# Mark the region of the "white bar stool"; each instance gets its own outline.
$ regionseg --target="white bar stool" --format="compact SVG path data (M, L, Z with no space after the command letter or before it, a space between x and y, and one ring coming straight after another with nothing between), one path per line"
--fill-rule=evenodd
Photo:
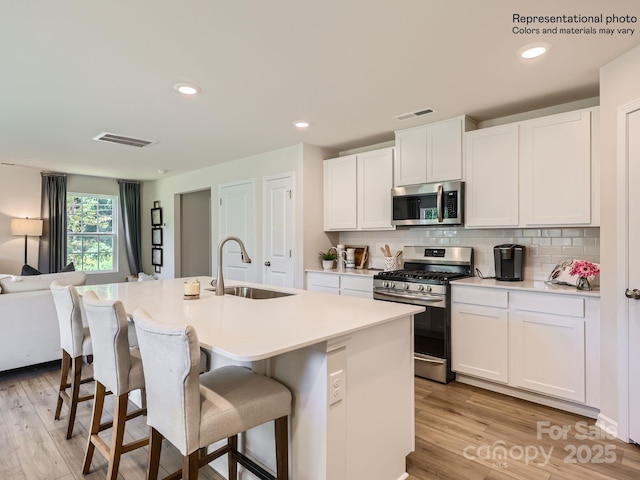
M266 480L288 480L288 416L291 411L291 392L279 382L240 366L227 366L199 375L200 357L199 341L195 329L190 326L175 327L156 322L145 311L138 309L133 313L146 379L148 415L147 419L150 427L150 448L147 480L157 480L162 439L168 439L183 455L183 469L166 478L197 479L198 469L224 454L228 454L229 480L236 480L238 462L259 478ZM277 474L273 475L237 450L237 435L249 429L273 420L275 427L276 460ZM227 444L213 452L206 454L207 446L227 438Z
M101 301L93 291L86 291L83 295L83 302L93 341L94 360L95 396L90 434L84 461L82 473L86 475L90 469L94 451L96 447L109 462L106 479L117 480L121 455L149 444L149 437L124 444L125 424L127 420L146 414L145 401L145 382L140 354L138 348L130 348L127 315L120 301ZM109 389L115 396L113 422L101 423L104 399ZM141 389L143 403L142 408L127 414L127 408L129 393ZM107 445L98 433L112 427L111 445Z
M66 436L67 440L72 437L77 408L79 403L93 399L94 395L80 396L80 385L93 381L93 377L82 379L83 356L91 356L93 351L89 328L83 327L80 298L74 286L65 286L57 281L53 281L50 286L58 318L62 354L60 383L54 419L59 420L63 403L67 404L69 411L69 415ZM71 394L67 393L67 388L71 388ZM71 369L71 381L69 381L69 373Z

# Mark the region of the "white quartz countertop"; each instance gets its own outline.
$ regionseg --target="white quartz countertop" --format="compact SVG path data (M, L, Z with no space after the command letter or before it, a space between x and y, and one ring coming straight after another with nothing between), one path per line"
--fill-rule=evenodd
M313 268L309 268L304 271L309 272L332 274L344 275L363 276L367 276L372 277L377 274L384 270L370 269L366 269L346 268L341 270L335 269L331 269L327 270L319 268L315 269Z
M131 313L138 308L142 308L158 321L171 324L189 324L194 326L203 347L238 361L257 361L342 336L380 324L421 312L425 309L419 306L322 293L228 280L224 281L226 287L238 285L289 292L295 295L263 300L249 299L230 295L216 296L214 292L205 290L209 285L212 277L197 277L202 287L199 300L183 300L184 279L171 279L154 281L121 283L78 287L78 291L94 290L101 299L121 300L127 312Z
M493 279L483 279L479 277L471 277L453 281L451 285L463 285L476 287L493 288L539 292L581 296L600 297L600 292L598 288L590 291L578 290L572 286L552 284L543 281L533 280L527 280L514 282L500 281Z

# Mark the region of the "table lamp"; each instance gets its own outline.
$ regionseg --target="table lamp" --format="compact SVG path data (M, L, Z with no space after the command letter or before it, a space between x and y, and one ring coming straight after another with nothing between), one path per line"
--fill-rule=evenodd
M21 218L11 219L11 231L12 235L24 235L25 243L24 263L27 264L27 236L41 236L43 228L43 220L37 219L29 219L28 217L23 219Z

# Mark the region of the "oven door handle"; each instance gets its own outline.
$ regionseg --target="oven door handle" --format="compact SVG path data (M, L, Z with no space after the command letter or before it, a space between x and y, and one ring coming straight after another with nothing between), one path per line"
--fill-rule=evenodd
M431 357L424 356L416 353L415 355L414 353L414 359L422 362L435 364L438 365L442 365L446 362L444 359L435 359Z
M418 297L411 295L406 295L398 293L389 294L384 292L374 291L374 299L393 301L400 303L409 303L419 305L427 305L441 308L445 308L444 302L445 298L441 294L440 296L430 295L422 295ZM443 305L433 305L440 302Z

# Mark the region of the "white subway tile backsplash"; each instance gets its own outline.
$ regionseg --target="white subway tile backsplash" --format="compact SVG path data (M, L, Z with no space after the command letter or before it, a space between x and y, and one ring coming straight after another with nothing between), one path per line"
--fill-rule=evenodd
M466 229L459 227L416 227L412 228L399 228L395 231L357 232L342 232L339 236L339 243L354 245L370 245L370 266L380 269L383 264L383 255L378 248L386 243L390 245L392 251L400 250L406 245L456 245L474 247L475 266L480 269L485 277L494 275L493 247L498 244L513 243L524 245L526 249L525 264L525 277L532 279L546 279L557 262L566 258L579 258L599 263L600 253L600 231L598 227L582 228L557 228L547 229L543 228L507 229Z

